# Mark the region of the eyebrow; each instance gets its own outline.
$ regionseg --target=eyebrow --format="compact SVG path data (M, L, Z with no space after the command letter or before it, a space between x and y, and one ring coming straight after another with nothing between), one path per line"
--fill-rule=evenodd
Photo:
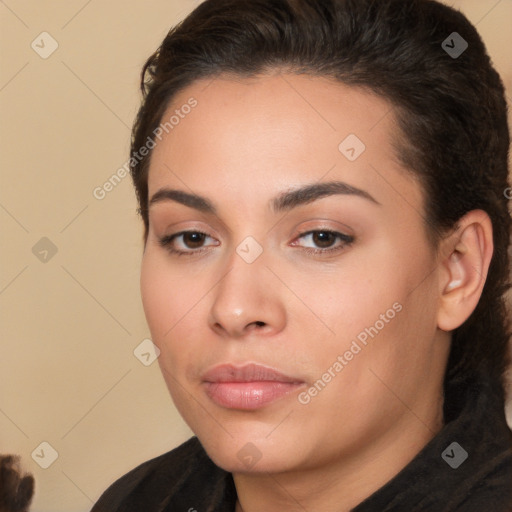
M322 198L335 195L348 195L357 196L379 205L381 204L371 195L367 192L363 190L340 181L329 181L331 182L317 183L303 186L297 189L281 193L270 201L270 206L273 212L277 214L315 201ZM217 210L213 203L205 197L180 190L166 188L162 188L155 193L151 198L149 202L149 206L166 201L173 201L195 209L205 213L217 215Z

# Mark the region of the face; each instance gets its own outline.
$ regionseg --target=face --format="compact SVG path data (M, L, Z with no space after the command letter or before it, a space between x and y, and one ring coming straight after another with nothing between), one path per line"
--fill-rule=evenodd
M371 93L316 77L273 74L251 79L219 78L195 83L176 96L164 117L164 122L178 111L179 122L172 124L153 151L149 174L149 232L142 263L141 284L143 304L153 341L160 349L159 363L176 407L214 461L228 471L277 472L310 468L381 451L399 431L429 435L425 423L440 406L441 384L448 346L436 326L438 283L436 255L426 236L422 190L409 171L400 167L392 145L396 129L391 105Z

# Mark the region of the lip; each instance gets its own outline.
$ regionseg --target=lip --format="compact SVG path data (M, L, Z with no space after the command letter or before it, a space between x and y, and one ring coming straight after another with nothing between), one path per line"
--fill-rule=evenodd
M288 376L272 368L263 365L252 363L241 366L237 366L230 364L225 364L219 365L209 370L202 376L202 380L206 382L236 382L243 383L265 381L289 383L297 383L302 382L300 379Z
M236 366L229 364L219 365L209 370L201 377L205 391L209 398L218 405L230 409L253 410L261 408L286 396L305 384L302 380L285 374L267 366L252 363L242 366Z

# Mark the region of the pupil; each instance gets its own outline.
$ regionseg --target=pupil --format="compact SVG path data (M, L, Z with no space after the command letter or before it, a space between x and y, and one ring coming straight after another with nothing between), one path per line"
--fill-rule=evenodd
M332 242L332 238L333 234L328 232L318 232L313 234L315 243L321 246L322 247L326 247L330 246ZM318 243L317 239L319 239Z
M191 244L186 244L194 246L191 248L195 248L195 246L200 245L203 239L204 235L200 233L190 233L186 234L186 236L191 242Z

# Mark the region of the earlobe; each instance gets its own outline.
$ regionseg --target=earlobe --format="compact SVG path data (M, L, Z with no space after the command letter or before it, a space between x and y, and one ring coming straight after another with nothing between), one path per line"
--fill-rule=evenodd
M493 251L492 232L492 224L487 214L480 210L474 210L465 215L459 222L456 232L447 239L444 244L448 255L440 263L443 268L440 274L440 298L438 314L438 327L445 331L452 331L464 323L477 306L485 283Z

